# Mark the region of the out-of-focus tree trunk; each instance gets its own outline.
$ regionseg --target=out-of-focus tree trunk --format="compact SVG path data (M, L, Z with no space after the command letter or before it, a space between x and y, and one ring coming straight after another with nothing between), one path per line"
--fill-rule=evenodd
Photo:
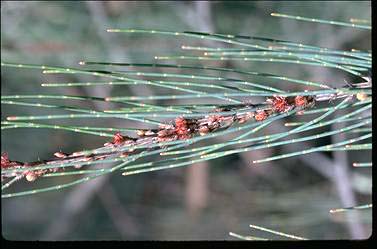
M187 168L186 181L186 191L185 195L186 205L188 211L190 215L194 217L199 215L201 210L206 207L208 198L208 174L209 176L208 169L208 162L200 162Z

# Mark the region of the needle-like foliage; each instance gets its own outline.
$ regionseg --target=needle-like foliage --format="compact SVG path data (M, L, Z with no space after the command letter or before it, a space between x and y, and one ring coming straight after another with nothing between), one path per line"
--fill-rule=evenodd
M113 28L106 31L123 35L171 36L170 39L183 38L191 41L197 39L222 45L202 47L183 45L181 54L154 55L155 61L137 63L129 62L82 61L74 68L1 62L3 68L11 67L38 70L45 74L69 74L95 76L99 81L85 82L47 82L40 85L47 88L106 86L135 86L147 85L156 89L159 95L143 96L118 95L105 97L50 94L29 95L25 93L1 96L1 104L6 105L18 105L49 110L48 115L22 116L9 116L1 122L1 130L21 128L36 128L62 130L104 137L104 145L98 145L73 152L56 152L51 158L32 162L20 162L4 153L1 157L2 198L7 198L57 190L83 183L104 175L121 173L125 176L186 166L234 154L304 142L312 141L312 147L259 159L249 163L254 164L317 152L349 151L354 150L371 150L372 124L371 112L372 78L370 72L372 63L371 51L349 50L340 50L275 39L242 35L181 31L171 31ZM315 82L285 75L284 65L319 67L344 73L344 77L351 76L356 80L350 83ZM340 26L350 28L370 30L371 26L364 20L353 19L349 22L330 21L272 13L273 16ZM282 69L280 74L267 73L261 68L250 70L217 66L216 62L235 61L239 63L276 63ZM67 177L70 181L58 185L54 182L51 186L12 191L12 186L23 179L32 182L56 177ZM96 119L114 119L135 121L140 124L130 127L99 127L95 125ZM264 129L277 120L283 120L290 130L267 135ZM342 134L343 140L335 143L317 143L318 139ZM106 109L83 107L82 103L89 103L94 101L110 106ZM371 208L371 203L361 206L330 210L332 213L357 209ZM354 162L353 167L371 167L372 163L367 158L364 162ZM75 124L76 119L91 119L93 126ZM331 124L345 124L340 129L330 129ZM231 232L234 237L246 239L259 239L256 237L243 237ZM70 125L58 123L61 119L70 121ZM218 137L227 137L226 141L218 142ZM336 115L341 110L343 115Z

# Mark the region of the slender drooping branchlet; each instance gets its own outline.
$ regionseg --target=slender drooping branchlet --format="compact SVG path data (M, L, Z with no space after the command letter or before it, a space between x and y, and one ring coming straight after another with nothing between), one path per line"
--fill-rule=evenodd
M22 171L1 173L2 180L12 177L16 177L19 179L25 177L27 181L33 181L47 173L54 172L63 171L64 167L52 167L55 165L60 165L63 163L78 163L73 167L79 170L85 162L96 161L117 157L126 157L131 154L136 154L141 152L145 148L139 149L134 149L135 146L146 145L160 144L162 148L164 142L169 142L179 140L186 140L195 136L204 136L222 129L226 129L235 124L241 124L249 121L254 118L256 122L263 121L273 114L277 114L287 112L296 108L303 110L314 105L315 101L313 96L301 96L291 97L275 96L266 98L266 104L262 108L252 111L249 109L258 105L247 103L235 106L220 106L213 111L212 114L204 116L200 118L186 118L179 116L169 123L159 125L157 129L137 130L134 138L124 135L119 132L114 134L112 141L106 142L103 148L109 147L112 151L108 152L86 154L82 152L64 153L60 151L54 153L55 158L43 161L29 162L23 163L9 160L7 153L3 153L1 157L1 169L25 169ZM52 166L46 169L32 170L28 168L43 165Z

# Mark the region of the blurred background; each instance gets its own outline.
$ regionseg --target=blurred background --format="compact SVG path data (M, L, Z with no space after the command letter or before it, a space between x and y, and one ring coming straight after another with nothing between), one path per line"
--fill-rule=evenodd
M234 240L228 232L272 238L276 237L249 229L249 223L313 239L358 239L370 237L372 228L372 210L333 214L329 214L329 209L371 203L371 168L352 169L352 162L371 157L369 152L338 153L316 153L263 164L263 167L252 167L252 160L280 153L298 150L300 145L293 144L282 148L251 152L222 158L187 167L125 177L115 173L72 188L23 197L2 199L2 236L9 240ZM307 44L338 49L371 49L371 32L362 30L289 20L270 16L272 12L348 22L349 18L371 19L371 6L369 1L327 2L294 1L164 2L101 1L76 2L1 1L1 61L20 63L31 63L58 66L77 67L80 60L93 61L152 63L155 56L180 53L182 45L213 46L211 42L176 37L106 33L107 28L138 28L180 31L196 31L251 35L301 42ZM34 129L9 129L1 132L1 151L7 151L13 160L31 161L50 157L56 150L73 151L101 146L105 140L97 137L61 131ZM43 74L38 70L1 68L1 89L3 95L45 93L99 96L122 95L152 95L163 93L148 86L128 87L88 87L45 89L39 85L46 82L72 82L94 80L88 76ZM296 78L343 85L345 80L353 81L343 73L305 66L265 64L263 72L282 74ZM31 115L47 112L32 108L1 105L2 120L9 115ZM260 69L260 64L251 62L247 64L231 61L218 66L237 68ZM127 127L128 123L122 123L118 120L93 120L89 124ZM265 132L278 132L285 128L278 121ZM83 103L88 106L101 109L101 104ZM26 183L19 183L14 189L25 189Z

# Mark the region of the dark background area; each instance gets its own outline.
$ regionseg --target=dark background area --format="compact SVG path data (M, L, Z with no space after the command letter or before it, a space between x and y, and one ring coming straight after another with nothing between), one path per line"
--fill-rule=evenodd
M222 158L187 167L124 177L118 172L76 187L45 193L2 200L2 236L9 240L232 240L228 232L272 238L279 238L268 234L251 230L249 223L317 240L368 238L372 228L372 210L356 211L348 213L330 214L329 210L333 208L371 203L371 169L364 168L358 169L352 168L352 162L371 157L369 152L337 153L318 153L252 166L253 160L283 152L296 151L297 146L251 152ZM371 49L371 31L289 20L270 16L272 12L348 22L349 18L371 19L371 6L369 1L346 2L274 1L236 2L134 2L130 1L82 2L31 2L3 1L1 5L1 61L75 67L80 60L142 63L154 61L154 56L179 53L182 45L209 46L215 45L192 39L113 33L106 33L107 28L140 28L179 31L202 31L260 36L294 41L337 49ZM105 140L94 136L44 129L9 129L1 132L1 151L7 151L12 159L26 162L48 157L57 150L72 151L101 146ZM85 76L44 74L37 70L2 68L1 77L2 95L44 93L99 96L120 95L150 95L163 93L150 87L115 87L41 88L40 83L89 81L94 79ZM263 71L341 86L348 78L343 73L305 66L264 63ZM16 114L33 115L49 111L17 106L1 105L2 121L7 116ZM230 61L222 66L245 69L261 69L258 63L243 64ZM110 120L88 120L97 126L128 125ZM283 123L276 123L266 132L281 131ZM335 177L330 177L322 170L324 166ZM23 189L28 183L20 183L15 189ZM319 143L331 142L321 139Z

